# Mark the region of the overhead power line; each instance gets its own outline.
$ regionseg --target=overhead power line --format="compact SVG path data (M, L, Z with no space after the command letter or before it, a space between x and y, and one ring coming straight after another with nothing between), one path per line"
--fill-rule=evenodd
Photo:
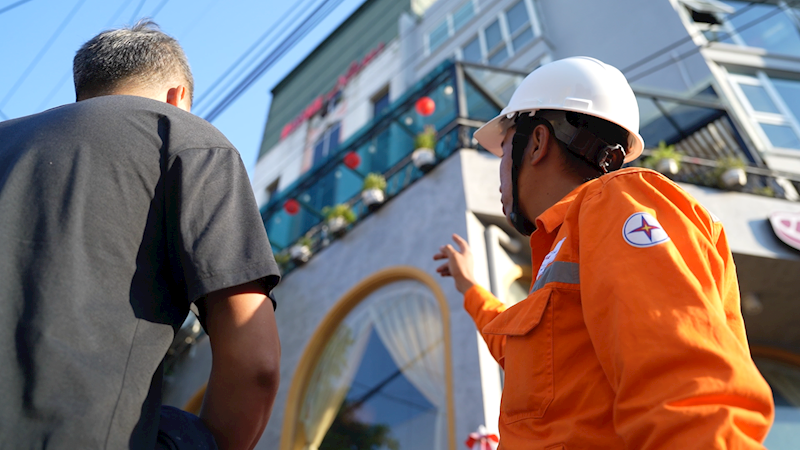
M243 64L244 61L249 57L271 36L276 40L281 36L290 25L296 21L302 12L308 9L303 4L304 0L289 9L274 23L283 25L283 28L271 27L256 40L225 72L214 81L211 85L195 102L193 108L201 109L211 97L215 91L226 78L235 70L239 67L242 69L233 77L234 80L239 78L248 66L252 65L253 61ZM263 49L259 51L256 58L261 58L260 54L268 49L269 45ZM289 18L295 12L301 13L295 17ZM212 102L221 96L217 95ZM308 0L312 2L315 0Z
M729 33L723 33L722 35L710 40L706 43L695 47L679 55L675 58L655 66L643 72L627 78L629 82L633 82L644 77L660 70L701 51L701 50L722 39L727 38L740 33L783 11L780 7L776 8L753 20L743 25L736 27L734 31ZM795 0L787 5L791 7L798 3L799 0Z
M341 0L334 0L331 2L325 0L308 16L303 21L290 35L257 66L220 101L204 118L210 122L214 120L257 80L267 70L278 60L282 57L303 38L334 9L343 1Z
M0 103L0 109L4 106L16 92L21 85L27 78L42 58L75 15L86 0L79 0L76 4L42 48L12 87Z
M17 2L0 9L0 14L6 12L31 1L32 0L21 0Z

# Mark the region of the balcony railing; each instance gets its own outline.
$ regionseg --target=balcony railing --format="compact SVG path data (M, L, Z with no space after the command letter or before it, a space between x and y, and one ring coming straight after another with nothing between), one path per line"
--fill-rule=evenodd
M261 212L274 251L285 274L304 262L302 258L292 258L290 249L301 243L307 246L306 255L316 253L336 238L327 225L323 212L326 207L343 204L351 208L356 220L347 227L355 226L372 212L361 200L362 180L370 173L381 173L387 181L386 198L387 202L425 175L412 161L415 136L432 126L437 135L434 166L462 148L477 148L471 136L476 128L499 113L523 78L524 73L471 64L446 62L425 77L381 114L348 139L326 162L308 172L264 206ZM738 189L754 193L796 198L796 188L800 188L800 176L775 172L755 164L757 160L744 143L726 110L710 88L702 95L689 99L657 93L637 91L642 121L641 132L649 148L644 151L647 157L660 142L676 146L683 163L677 174L670 174L675 180L718 187L718 161L739 159L747 163L748 183ZM435 111L424 117L415 107L421 97L429 97L435 103ZM296 205L297 209L285 207L287 200Z

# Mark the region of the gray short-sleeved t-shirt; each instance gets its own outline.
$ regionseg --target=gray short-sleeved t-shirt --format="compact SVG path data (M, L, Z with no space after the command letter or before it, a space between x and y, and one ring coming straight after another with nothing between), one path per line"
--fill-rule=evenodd
M31 116L0 123L0 448L136 448L153 448L161 398L161 362L191 303L216 290L260 279L271 289L279 275L240 155L221 133L205 121L165 103L133 96L106 96L61 107Z

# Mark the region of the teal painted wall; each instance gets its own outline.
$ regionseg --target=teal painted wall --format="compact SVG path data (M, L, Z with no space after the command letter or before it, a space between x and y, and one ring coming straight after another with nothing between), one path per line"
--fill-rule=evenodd
M401 14L411 10L411 0L367 0L299 65L271 91L273 96L259 154L259 158L266 154L279 141L282 128L300 114L317 97L330 91L335 85L340 75L344 75L352 62L362 60L364 56L381 43L387 44L399 35L398 20Z

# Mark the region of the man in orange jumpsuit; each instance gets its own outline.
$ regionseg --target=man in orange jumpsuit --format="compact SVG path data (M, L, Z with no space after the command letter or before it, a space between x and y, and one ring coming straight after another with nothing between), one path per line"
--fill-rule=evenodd
M732 256L721 223L672 181L655 172L637 168L616 170L642 153L636 97L620 71L595 59L576 56L541 66L522 82L501 114L476 132L475 137L486 149L501 157L500 172L502 208L510 224L530 238L535 279L528 298L509 308L474 282L470 247L460 236L453 236L459 249L445 245L433 258L447 261L436 270L443 276L452 276L469 312L505 375L499 427L501 449L727 449L760 448L775 415L771 391L751 359L740 309L738 285Z

